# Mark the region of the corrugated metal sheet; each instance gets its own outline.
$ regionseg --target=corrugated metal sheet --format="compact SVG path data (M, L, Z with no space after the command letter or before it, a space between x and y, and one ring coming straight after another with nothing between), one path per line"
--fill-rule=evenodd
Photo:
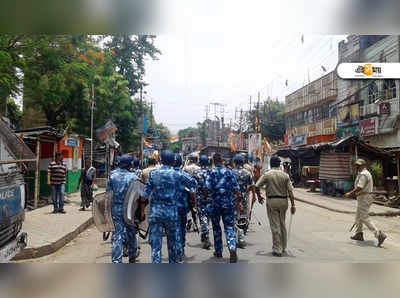
M352 155L349 153L321 153L320 158L320 164L319 179L350 179L352 175L351 169L352 161Z

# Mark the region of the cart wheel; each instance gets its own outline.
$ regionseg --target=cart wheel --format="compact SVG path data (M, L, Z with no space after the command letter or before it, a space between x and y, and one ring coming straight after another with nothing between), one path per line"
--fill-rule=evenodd
M110 233L111 232L103 232L103 241L107 241L109 239Z

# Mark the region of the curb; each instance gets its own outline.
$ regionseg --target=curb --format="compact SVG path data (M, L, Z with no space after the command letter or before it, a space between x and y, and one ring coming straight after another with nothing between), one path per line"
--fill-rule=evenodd
M92 216L73 231L65 235L56 241L52 243L39 247L34 247L26 248L12 259L14 261L38 258L49 255L55 252L64 246L75 238L89 227L94 223Z
M356 212L352 211L347 211L329 207L316 203L312 202L302 199L295 197L295 200L311 205L324 209L334 212L345 214L356 214ZM400 216L400 211L389 211L385 212L370 212L369 215L372 216L385 216L389 217Z

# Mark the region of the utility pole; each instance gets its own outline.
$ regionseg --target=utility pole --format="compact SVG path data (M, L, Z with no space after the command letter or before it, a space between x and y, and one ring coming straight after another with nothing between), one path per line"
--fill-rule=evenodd
M92 92L91 109L91 158L90 163L92 167L93 165L93 121L94 123L93 118L94 100L94 84L92 84Z
M260 98L260 92L258 92L258 96L257 109L257 113L256 111L257 116L257 120L258 124L256 130L258 131L256 131L257 133L260 132L260 123L259 114Z
M140 158L142 165L143 163L143 152L144 132L144 115L143 104L143 100L142 93L143 93L142 89L143 87L141 85L140 90L140 108L142 124L141 135L140 153Z

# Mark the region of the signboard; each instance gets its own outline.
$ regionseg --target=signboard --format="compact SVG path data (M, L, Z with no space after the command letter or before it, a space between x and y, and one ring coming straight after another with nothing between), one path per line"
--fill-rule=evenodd
M354 104L352 105L344 106L338 108L338 112L337 117L338 117L337 126L338 128L350 126L355 125L359 123L359 108L358 104Z
M391 107L390 103L380 103L379 106L379 114L382 115L390 115L391 113Z
M359 136L359 126L353 126L351 127L339 128L336 130L336 134L337 138L343 138L349 136Z
M262 153L262 149L261 134L259 133L254 133L249 135L249 155L250 153L252 157L257 157L255 156L261 157Z
M373 117L373 118L362 120L360 122L360 136L363 137L375 135L377 134L378 124L378 119L377 117Z
M97 135L99 140L102 141L103 141L113 133L117 130L117 128L114 123L110 120L105 124L105 125L96 130Z
M66 138L65 141L65 146L74 147L79 147L79 140L74 138Z
M306 145L307 139L306 135L304 133L303 135L299 135L290 137L289 140L289 145L294 147L299 146Z

